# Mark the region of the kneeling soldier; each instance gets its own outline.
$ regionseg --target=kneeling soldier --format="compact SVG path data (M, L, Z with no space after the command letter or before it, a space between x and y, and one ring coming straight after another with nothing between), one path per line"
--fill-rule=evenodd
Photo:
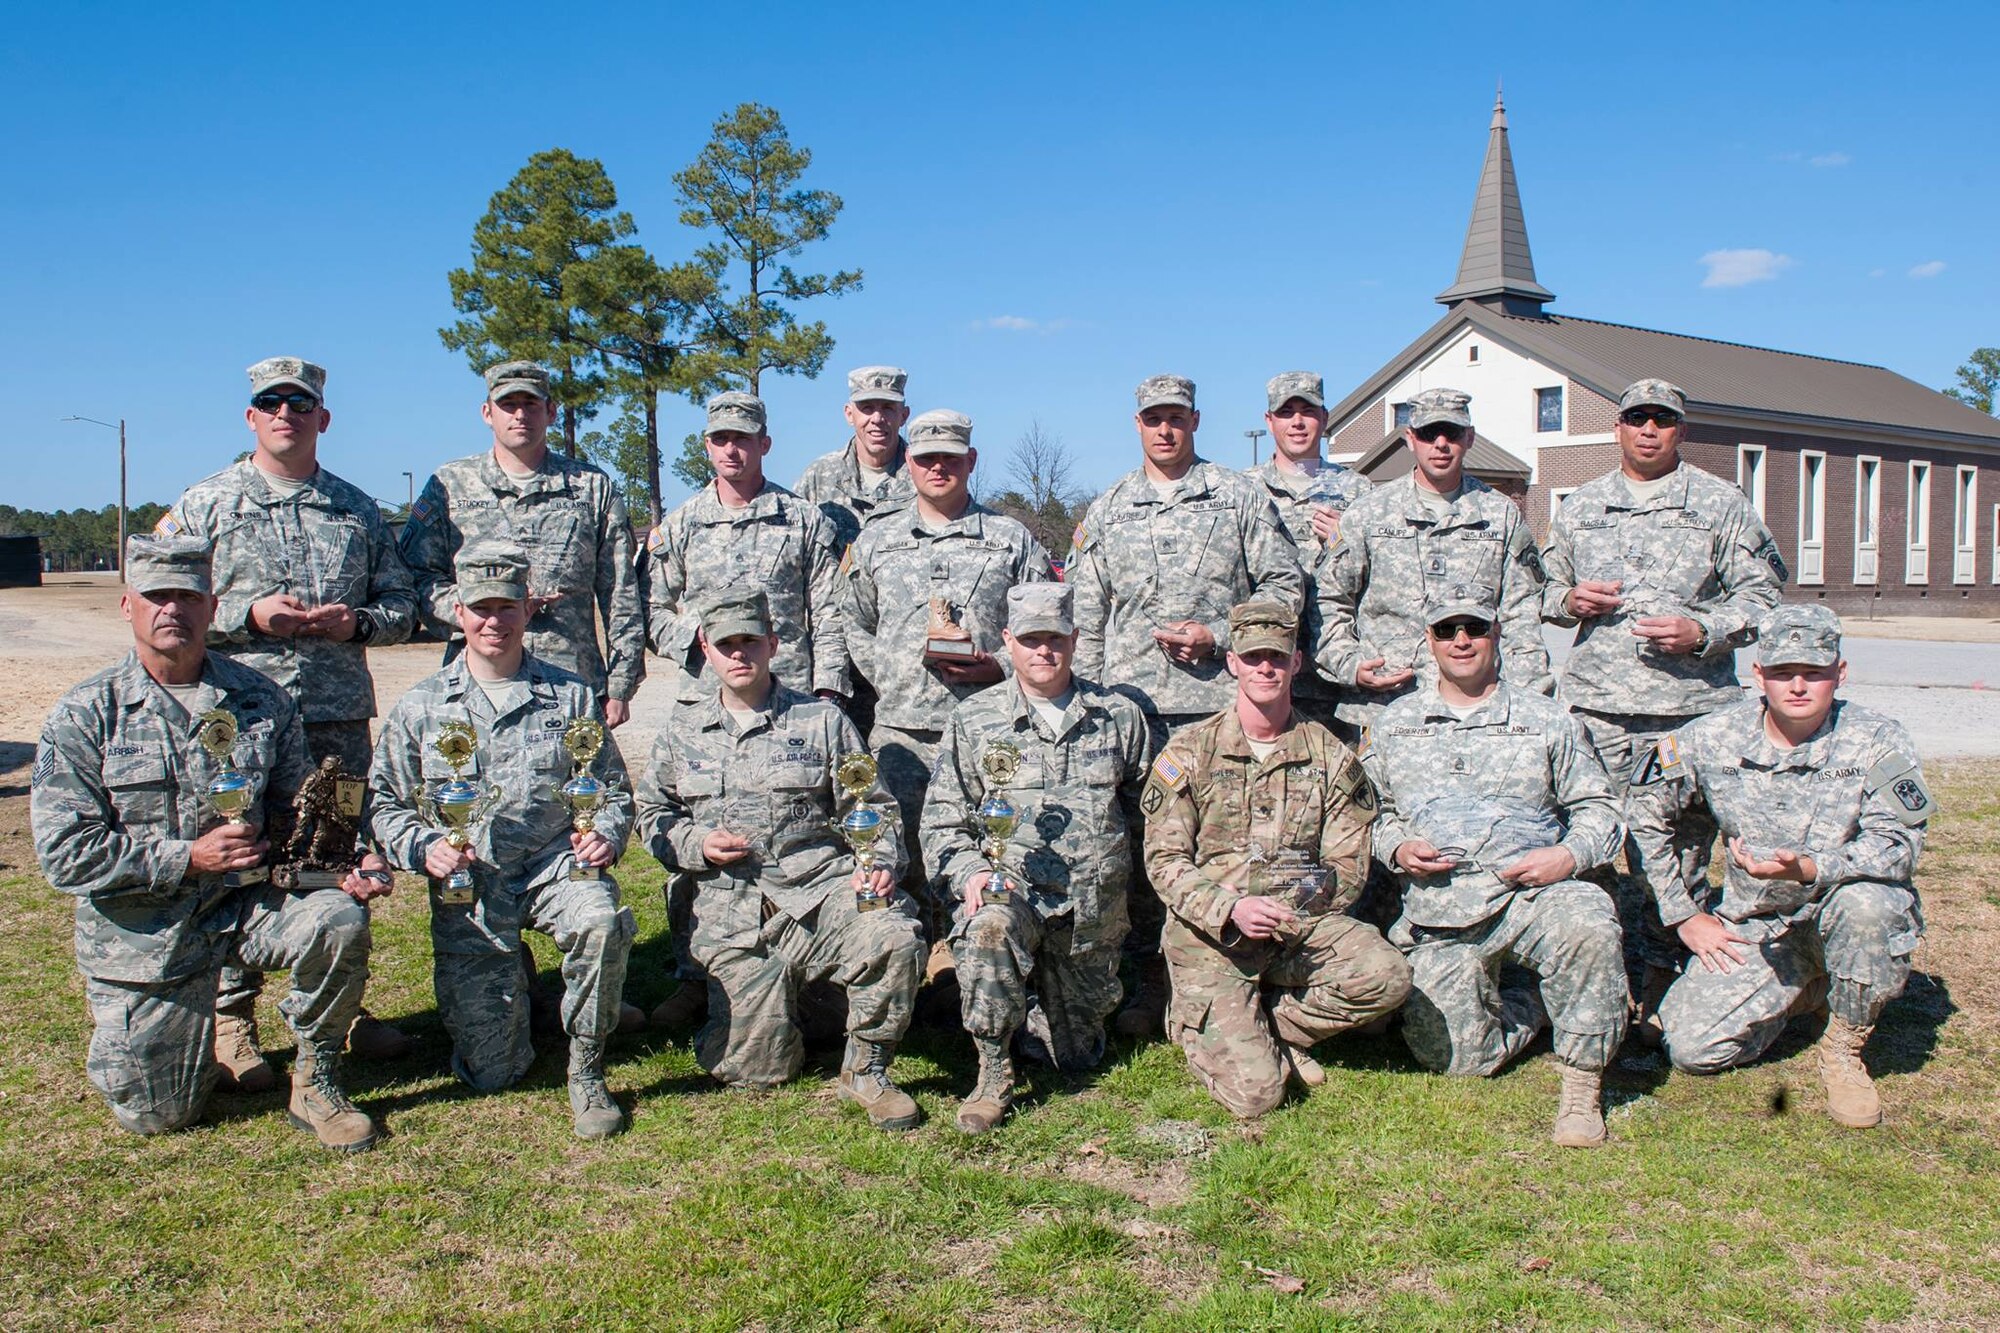
M625 1126L604 1080L605 1042L615 1029L635 922L613 879L600 872L618 859L630 828L632 803L618 746L599 724L601 700L580 677L524 652L530 562L525 549L490 538L461 547L455 560L456 618L466 651L400 699L384 723L370 775L373 835L396 865L430 876L434 983L441 1017L453 1041L453 1072L480 1092L498 1090L519 1081L534 1059L520 932L529 926L550 936L563 955L562 1029L569 1035L568 1089L575 1133L581 1138L609 1138ZM439 799L438 787L462 775L478 787L491 810L470 820L470 839L459 845L423 816ZM590 770L604 788L589 831L578 832L562 789L595 742Z
M1118 950L1128 926L1125 896L1130 864L1129 839L1149 758L1150 738L1145 716L1134 702L1072 675L1075 633L1071 588L1056 583L1017 584L1007 592L1005 643L1013 681L960 701L943 732L922 819L923 850L958 907L949 941L958 973L964 1026L979 1050L979 1083L956 1116L959 1129L977 1135L997 1125L1011 1106L1014 1079L1008 1044L1026 1022L1025 1040L1063 1070L1095 1067L1105 1046L1105 1019L1119 1003Z
M75 945L95 1026L86 1068L122 1128L149 1136L195 1123L218 1077L213 1048L218 973L225 966L291 969L291 992L278 1007L298 1039L290 1104L291 1121L337 1151L363 1152L376 1142L375 1124L350 1103L339 1082L339 1054L362 1001L371 941L365 901L388 891L387 872L351 873L340 889L287 892L270 884L261 832L267 811L288 804L310 772L298 708L287 692L260 673L205 649L204 638L215 612L209 548L193 539L132 537L128 543L122 611L133 627L134 651L65 694L44 727L32 779L31 820L39 860L50 885L77 898Z
M1838 618L1824 606L1781 606L1764 621L1753 672L1763 695L1703 716L1658 742L1632 777L1632 831L1664 920L1695 955L1661 1002L1664 1043L1675 1067L1710 1074L1754 1060L1774 1042L1792 1015L1816 1011L1829 1015L1818 1052L1831 1115L1839 1124L1864 1128L1880 1124L1883 1111L1861 1055L1881 1010L1904 989L1923 924L1912 876L1935 804L1924 782L1911 738L1901 723L1834 697L1846 674ZM1689 883L1672 851L1678 822L1705 807L1728 839L1727 873L1720 894L1711 899L1705 879Z
M1241 1118L1261 1115L1281 1101L1288 1073L1308 1087L1324 1082L1325 1073L1307 1052L1311 1045L1394 1012L1410 990L1410 967L1373 927L1345 915L1365 883L1374 800L1357 758L1323 726L1293 713L1290 684L1300 667L1296 616L1288 605L1252 601L1231 610L1227 665L1236 682L1233 706L1175 734L1154 762L1142 799L1147 870L1170 914L1162 938L1173 990L1167 1027L1216 1101Z
M884 1130L907 1130L919 1123L918 1106L888 1077L896 1045L907 1027L923 964L922 935L909 897L894 890L903 855L893 800L866 767L843 762L863 750L858 732L835 704L774 682L770 666L779 643L762 589L716 594L700 611L699 642L714 683L697 698L683 701L657 739L639 788L639 820L645 844L663 864L695 878L691 953L710 978L710 1019L695 1037L696 1058L713 1077L734 1087L770 1087L794 1077L804 1059L798 1009L799 989L810 981L829 980L847 992L849 1035L836 1090ZM879 818L872 870L859 869L838 828L844 816L864 804ZM836 767L856 786L868 780L857 799L846 781L836 787Z

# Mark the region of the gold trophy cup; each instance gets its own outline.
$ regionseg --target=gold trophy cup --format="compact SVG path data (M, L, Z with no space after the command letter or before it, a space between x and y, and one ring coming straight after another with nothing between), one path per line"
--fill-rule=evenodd
M1015 778L1022 758L1019 748L1005 740L986 745L978 764L987 784L988 794L977 809L977 818L986 835L981 846L992 872L981 897L987 902L1006 902L1014 888L1012 880L1003 873L1002 864L1008 842L1021 822L1021 812L1001 791Z
M562 743L572 759L575 773L559 790L572 810L572 828L580 835L594 831L596 814L616 790L617 783L600 781L590 771L604 743L606 731L600 722L588 718L573 720L564 732ZM593 881L602 877L598 867L585 865L579 860L569 876L572 880Z
M882 814L863 802L876 783L878 768L876 760L866 752L854 752L839 757L833 771L834 782L854 803L854 808L839 822L838 831L854 853L864 887L856 889L856 906L859 911L877 910L887 905L887 897L874 894L865 886L875 867L878 842L890 828Z
M235 716L222 709L214 709L202 715L197 722L197 742L219 768L217 775L207 783L205 792L207 805L228 824L245 825L249 822L246 813L256 797L256 789L252 780L234 766L233 754L239 728ZM238 887L265 882L270 877L267 867L255 866L243 870L226 872L222 878L226 887Z
M447 842L455 848L469 847L475 827L495 810L503 794L497 786L466 780L463 770L477 755L477 735L471 724L461 721L444 722L431 745L452 770L452 777L419 796L420 814L430 825L443 831ZM446 881L439 900L446 904L464 904L473 901L474 880L469 870L455 871Z

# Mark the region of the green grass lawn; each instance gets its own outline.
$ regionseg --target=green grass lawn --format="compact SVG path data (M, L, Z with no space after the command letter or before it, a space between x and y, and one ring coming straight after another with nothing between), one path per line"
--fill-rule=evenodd
M391 1131L375 1153L340 1159L286 1124L282 1094L219 1098L199 1129L153 1141L120 1134L82 1073L88 1025L70 949L68 905L36 877L14 794L0 856L0 1327L252 1326L852 1328L1839 1327L2000 1327L1995 948L2000 945L2000 895L1989 872L2000 849L2000 763L1934 771L1943 805L1920 879L1933 931L1914 981L1869 1049L1890 1117L1880 1131L1843 1131L1825 1117L1807 1034L1795 1034L1765 1064L1706 1081L1635 1066L1614 1071L1608 1148L1563 1152L1547 1142L1558 1078L1545 1052L1488 1081L1419 1074L1395 1036L1327 1044L1328 1084L1247 1127L1215 1108L1165 1044L1117 1045L1095 1080L1037 1079L1016 1119L983 1140L965 1140L950 1123L973 1074L967 1038L916 1031L895 1068L930 1119L913 1135L885 1136L827 1092L828 1061L778 1094L729 1094L707 1084L682 1040L646 1035L615 1043L610 1082L634 1114L630 1133L597 1146L570 1137L561 1050L547 1050L520 1089L472 1096L445 1073L446 1045L431 999L424 897L405 888L378 913L371 1007L421 1039L407 1060L350 1068L350 1089ZM622 873L642 926L628 994L649 1005L667 993L657 868L633 856ZM267 1006L266 1043L288 1057L291 1038Z

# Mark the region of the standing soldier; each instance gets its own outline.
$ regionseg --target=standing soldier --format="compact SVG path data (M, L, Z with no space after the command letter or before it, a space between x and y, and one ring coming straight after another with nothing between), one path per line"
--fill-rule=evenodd
M1332 1036L1391 1014L1409 993L1410 967L1377 930L1345 913L1365 883L1374 800L1357 758L1324 727L1294 713L1289 688L1299 665L1296 612L1288 605L1249 601L1231 611L1228 667L1235 680L1235 701L1212 718L1178 733L1154 761L1143 797L1146 866L1169 910L1162 944L1173 975L1169 1030L1214 1098L1235 1116L1253 1119L1279 1104L1289 1075L1310 1088L1326 1078L1308 1048Z
M121 1127L146 1136L195 1123L216 1080L213 1031L219 967L290 968L292 989L279 1008L298 1039L289 1111L292 1122L338 1152L363 1152L376 1142L375 1124L349 1102L339 1080L340 1049L360 1006L371 942L365 900L390 891L386 870L355 870L340 888L286 893L269 882L262 828L268 811L288 802L310 773L297 707L288 693L254 670L204 648L204 638L216 609L208 549L194 538L133 536L128 543L121 609L132 626L134 648L123 660L68 691L45 724L31 781L31 823L40 866L52 887L76 898L75 949L94 1023L87 1070Z
M1229 649L1229 607L1250 598L1279 602L1298 612L1303 605L1304 574L1276 510L1258 482L1197 457L1193 441L1200 422L1192 380L1160 374L1142 381L1135 394L1143 463L1091 504L1075 532L1064 579L1076 589L1077 673L1131 696L1146 714L1156 753L1173 730L1208 717L1233 698L1224 663ZM1117 1019L1120 1030L1132 1036L1159 1032L1166 1002L1166 967L1158 952L1163 907L1141 876L1131 887L1132 930L1125 945L1138 967L1137 991Z
M1707 714L1658 742L1642 764L1628 798L1641 867L1657 894L1660 915L1695 956L1659 1006L1666 1049L1676 1069L1709 1074L1755 1060L1768 1049L1794 1014L1823 1011L1828 1021L1818 1049L1830 1117L1844 1126L1867 1128L1881 1123L1881 1102L1861 1056L1879 1015L1906 984L1923 923L1912 876L1935 804L1924 782L1911 738L1901 723L1835 697L1846 675L1837 616L1820 605L1778 607L1761 629L1754 675L1762 695ZM1728 838L1726 873L1720 893L1687 874L1676 847L1675 828L1702 805Z
M414 627L418 607L411 581L375 499L318 465L317 440L330 426L323 367L294 357L272 357L249 367L252 395L244 417L257 442L250 457L191 486L156 526L156 535L187 535L211 546L217 610L209 631L209 648L269 677L288 692L303 718L309 759L314 765L331 756L350 777L366 777L372 751L368 722L377 712L366 647L404 642ZM216 1058L224 1079L248 1092L276 1085L258 1048L255 1012L262 977L227 963L216 1003ZM391 1059L409 1050L404 1034L362 1012L349 1039L356 1056ZM386 864L369 856L363 865L378 870Z
M1139 793L1151 753L1146 718L1130 699L1072 675L1075 631L1071 588L1057 583L1021 583L1008 590L1005 642L1014 682L968 697L951 712L923 813L924 848L941 882L959 905L949 943L958 967L963 1022L979 1053L978 1083L957 1114L957 1128L972 1135L992 1129L1011 1109L1014 1078L1008 1044L1020 1031L1064 1071L1095 1067L1103 1053L1106 1019L1119 1002L1118 949L1127 928L1126 896ZM1004 812L986 804L995 796L1008 804Z
M1520 1053L1551 1022L1562 1090L1552 1138L1560 1146L1589 1147L1603 1144L1602 1076L1626 1029L1628 997L1617 914L1601 887L1578 878L1616 853L1620 808L1611 783L1577 721L1554 700L1505 679L1500 669L1500 600L1493 589L1456 584L1430 604L1425 615L1436 668L1430 683L1391 704L1371 727L1364 762L1381 800L1376 846L1380 863L1407 876L1402 909L1389 937L1410 956L1414 989L1404 1010L1404 1038L1425 1067L1454 1075L1489 1076ZM1537 974L1527 987L1501 985L1509 964Z
M1620 468L1573 491L1556 515L1545 557L1548 579L1542 614L1556 625L1578 627L1559 690L1563 700L1578 716L1611 773L1622 783L1660 738L1698 717L1739 700L1734 651L1755 641L1757 625L1777 602L1788 574L1771 533L1738 488L1683 461L1678 452L1685 430L1685 396L1679 388L1660 379L1641 379L1623 393L1615 433L1621 456ZM1634 879L1618 887L1617 898L1628 945L1645 965L1639 996L1639 1036L1658 1042L1657 1002L1676 972L1681 951L1658 917L1659 886L1645 882L1637 847L1628 840L1624 851ZM1675 826L1676 847L1685 884L1704 879L1716 832L1698 810Z
M664 864L693 876L692 953L714 989L710 1019L694 1040L696 1057L709 1074L731 1087L771 1087L796 1076L803 1059L798 995L808 981L830 981L847 992L847 1044L836 1086L839 1096L862 1106L873 1124L888 1131L915 1128L919 1108L889 1077L895 1049L907 1028L922 967L922 934L907 897L894 890L903 854L901 839L886 835L873 844L874 868L866 870L843 842L843 821L866 806L876 830L886 832L896 807L860 757L861 737L835 704L784 686L771 672L780 637L764 591L738 588L718 592L701 609L698 642L710 666L701 698L681 703L657 739L639 789L639 820L647 848Z
M844 554L873 514L908 504L916 493L906 467L907 445L900 432L911 414L906 402L907 371L893 366L868 366L851 371L846 378L851 396L843 411L853 435L843 448L818 458L805 469L794 489L798 495L818 505L834 529L837 550Z
M625 1122L604 1081L605 1042L619 1022L619 1000L636 923L605 870L619 859L631 824L632 802L616 741L595 722L603 713L595 689L565 669L540 661L524 650L533 561L519 544L489 540L468 543L458 551L452 583L465 651L398 701L386 720L371 776L372 832L399 868L428 875L435 986L440 1015L453 1041L452 1071L478 1091L495 1091L518 1082L534 1059L519 933L528 926L550 935L563 955L562 1029L569 1035L568 1091L576 1136L592 1140L618 1134ZM493 805L462 843L423 816L439 786L465 773ZM607 788L588 831L578 831L562 790L579 766ZM454 764L449 749L455 722L470 742Z
M1309 620L1316 618L1316 569L1327 547L1338 539L1342 517L1354 500L1374 489L1373 483L1352 469L1321 457L1321 440L1328 418L1322 377L1307 371L1281 373L1268 382L1266 422L1275 447L1270 461L1253 469L1251 475L1262 482L1295 548L1306 577L1306 606ZM1335 720L1336 688L1308 658L1294 682L1294 704L1303 715L1332 728Z

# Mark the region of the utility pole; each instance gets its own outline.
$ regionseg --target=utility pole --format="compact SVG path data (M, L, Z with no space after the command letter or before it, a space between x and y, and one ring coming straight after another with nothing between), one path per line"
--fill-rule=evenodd
M86 417L71 415L60 420L83 422L117 430L119 435L119 468L118 543L115 561L122 584L126 578L125 559L128 523L127 484L127 440L125 419L121 418L114 427L112 423Z
M1244 435L1250 440L1252 455L1252 467L1258 466L1259 461L1259 442L1268 432L1263 429L1244 430Z

